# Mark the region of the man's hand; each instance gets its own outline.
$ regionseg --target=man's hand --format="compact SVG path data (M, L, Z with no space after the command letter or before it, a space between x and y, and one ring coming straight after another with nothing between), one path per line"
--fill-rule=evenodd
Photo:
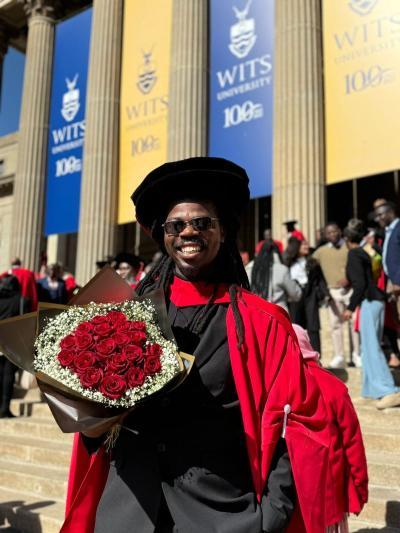
M349 281L345 278L339 279L337 283L339 287L345 288L349 286Z
M342 320L347 321L351 319L353 314L352 311L347 309L342 314Z

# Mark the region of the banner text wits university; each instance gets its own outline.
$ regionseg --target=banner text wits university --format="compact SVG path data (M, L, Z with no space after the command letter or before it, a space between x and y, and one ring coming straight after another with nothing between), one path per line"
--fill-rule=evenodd
M224 157L242 165L249 173L251 194L252 198L268 195L272 193L273 72L274 0L211 0L211 35L210 52L211 68L209 145L209 155Z
M326 121L326 138L327 182L332 183L358 177L390 171L400 167L399 137L400 133L400 0L323 0Z
M56 26L49 131L45 231L45 235L74 232L78 232L83 147L85 130L85 110L87 77L92 13L90 9Z
M171 26L172 20L172 0L148 0L144 2L126 1L124 11L124 25L121 90L120 123L120 167L118 223L126 223L134 220L134 209L130 198L131 194L150 170L166 161L167 155L167 129Z

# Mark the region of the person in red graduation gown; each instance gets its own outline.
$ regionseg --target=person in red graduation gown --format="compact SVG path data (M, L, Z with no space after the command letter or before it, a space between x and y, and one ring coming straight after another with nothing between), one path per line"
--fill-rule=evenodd
M239 219L249 199L248 178L244 169L224 159L201 157L168 163L152 171L133 194L137 220L160 245L163 256L136 288L139 296L160 287L164 290L172 328L180 350L195 354L195 365L187 380L166 397L148 401L126 418L115 447L107 454L102 445L105 431L76 436L71 465L66 517L62 533L123 532L133 529L142 533L203 532L255 533L284 531L321 533L325 531L325 492L330 438L324 403L315 379L303 363L297 339L285 311L250 293L247 279L236 243Z

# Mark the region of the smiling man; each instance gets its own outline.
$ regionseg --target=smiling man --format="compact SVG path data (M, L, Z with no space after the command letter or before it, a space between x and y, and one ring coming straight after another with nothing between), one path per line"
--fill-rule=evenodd
M285 311L248 292L248 280L236 243L239 219L249 200L248 176L242 168L224 159L203 157L168 163L152 171L133 194L137 219L142 226L160 245L163 256L137 287L138 294L143 295L155 289L162 289L165 295L170 323L180 350L195 354L195 365L186 381L167 396L147 403L124 420L123 428L111 453L109 467L100 501L93 494L92 503L98 507L78 516L95 516L94 533L137 531L141 533L258 533L288 531L325 532L324 497L329 437L325 423L325 409L316 383L303 364L296 337ZM88 475L81 493L87 498L92 489L103 484ZM93 530L93 525L78 526L78 520L69 519L77 532ZM81 500L76 497L70 513L74 513ZM92 452L99 443L97 439L92 447L86 438L86 446Z

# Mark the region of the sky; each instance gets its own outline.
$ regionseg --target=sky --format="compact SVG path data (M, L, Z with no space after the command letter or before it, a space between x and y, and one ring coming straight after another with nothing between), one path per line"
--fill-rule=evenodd
M2 86L1 91L0 114L0 136L6 135L19 130L19 121L22 93L23 78L25 59L25 55L10 47L9 47L3 63Z

